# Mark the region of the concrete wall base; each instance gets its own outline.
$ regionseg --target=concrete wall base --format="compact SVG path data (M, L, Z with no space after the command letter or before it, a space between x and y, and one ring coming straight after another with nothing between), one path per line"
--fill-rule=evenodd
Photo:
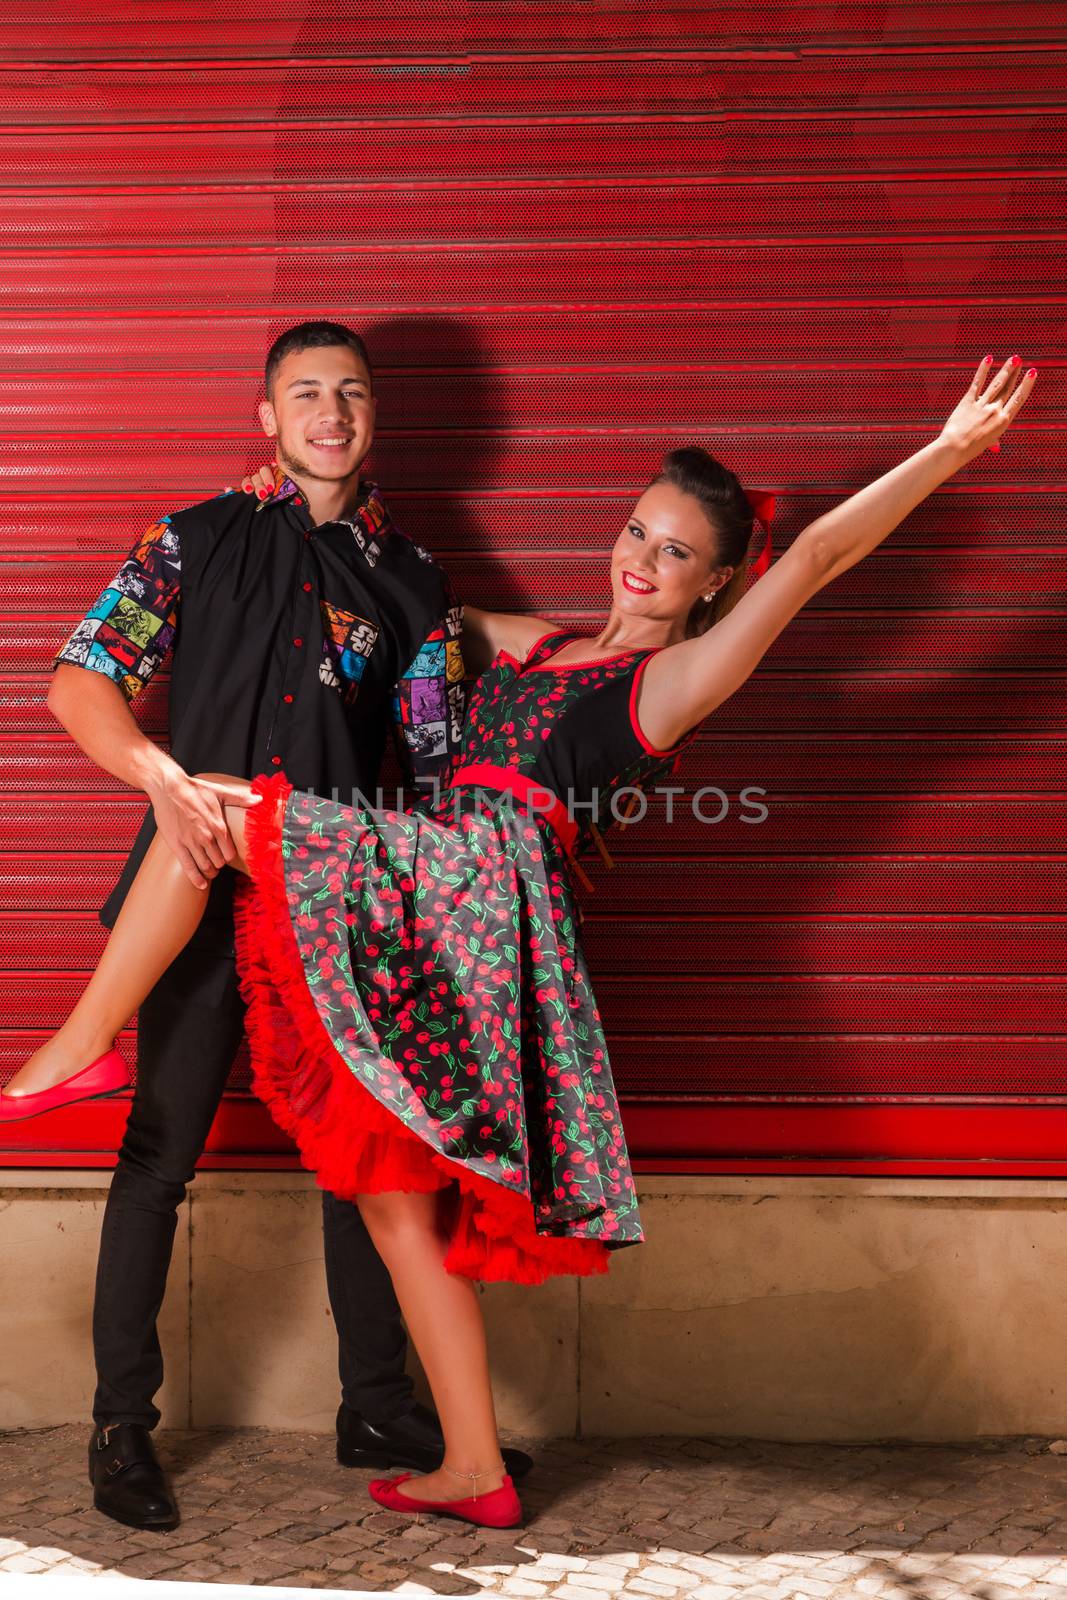
M1067 1436L1066 1182L1052 1180L643 1176L638 1185L648 1243L617 1253L607 1277L530 1287L483 1286L501 1429L532 1436L695 1434L807 1441L965 1441L1003 1435ZM322 1264L319 1196L308 1173L201 1173L183 1206L161 1332L168 1368L161 1404L166 1426L253 1425L331 1431L338 1399L335 1341ZM109 1173L8 1171L0 1174L1 1427L40 1427L87 1419L93 1386L90 1314L96 1251ZM429 1393L412 1357L420 1396Z

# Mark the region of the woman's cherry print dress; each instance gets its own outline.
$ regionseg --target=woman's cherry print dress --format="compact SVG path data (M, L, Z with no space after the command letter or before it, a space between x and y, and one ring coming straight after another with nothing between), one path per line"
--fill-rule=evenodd
M637 687L652 648L619 652L593 664L552 665L551 657L580 634L556 630L540 639L522 665L503 651L470 689L463 751L436 800L419 799L406 811L354 807L294 790L283 772L255 777L253 789L265 797L245 814L249 876L239 876L235 907L238 971L248 1013L254 1087L324 1188L344 1198L381 1190L434 1191L455 1180L446 1267L475 1279L538 1282L555 1274L604 1272L612 1250L644 1239L602 1027L577 929L569 859L591 840L589 820L610 819L611 794L635 783L649 785L672 764L695 730L669 751L655 751L640 733L635 714Z

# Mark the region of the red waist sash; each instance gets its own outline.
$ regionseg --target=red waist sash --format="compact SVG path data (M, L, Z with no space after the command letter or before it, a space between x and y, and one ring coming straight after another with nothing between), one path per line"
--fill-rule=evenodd
M572 855L578 832L578 825L561 800L549 788L516 769L489 763L472 763L461 767L451 776L450 787L473 786L513 793L517 799L526 801L528 807L549 823L567 854ZM531 804L531 795L536 796Z

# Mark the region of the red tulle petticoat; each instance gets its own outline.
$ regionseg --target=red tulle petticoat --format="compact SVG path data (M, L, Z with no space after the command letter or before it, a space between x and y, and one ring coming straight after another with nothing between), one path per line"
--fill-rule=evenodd
M236 954L241 991L246 1003L254 1090L280 1127L295 1139L303 1164L315 1173L319 1186L343 1199L385 1191L430 1192L458 1182L445 1267L476 1280L538 1283L557 1275L586 1275L607 1271L610 1251L599 1241L550 1236L536 1232L531 1198L477 1174L463 1163L444 1156L409 1128L355 1077L325 1029L308 987L288 904L282 843L285 804L292 787L280 775L256 777L252 789L264 797L246 812L246 855L251 877L238 877L235 899Z

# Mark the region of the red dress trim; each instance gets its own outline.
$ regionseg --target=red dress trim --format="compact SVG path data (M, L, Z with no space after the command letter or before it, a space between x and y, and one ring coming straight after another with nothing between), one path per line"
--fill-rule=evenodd
M549 629L537 638L527 650L520 667L524 669L541 646L549 639L569 632L570 630L563 628L556 627Z
M537 1284L559 1274L588 1275L607 1271L610 1251L600 1241L553 1237L536 1233L530 1198L482 1176L438 1152L370 1093L348 1067L322 1022L306 981L289 910L281 845L285 803L293 787L283 773L257 775L251 787L264 798L245 812L245 850L251 877L239 876L234 909L238 979L248 1010L246 1017L255 1094L266 1103L275 1121L296 1140L303 1164L315 1172L318 1185L343 1199L384 1191L429 1192L459 1182L445 1269L479 1280Z
M637 714L637 700L644 671L652 657L658 650L665 647L653 647L649 655L638 665L632 680L629 701L629 712L632 729L643 750L649 755L666 757L680 752L689 738L689 733L685 734L673 746L659 750L650 743L640 726Z

